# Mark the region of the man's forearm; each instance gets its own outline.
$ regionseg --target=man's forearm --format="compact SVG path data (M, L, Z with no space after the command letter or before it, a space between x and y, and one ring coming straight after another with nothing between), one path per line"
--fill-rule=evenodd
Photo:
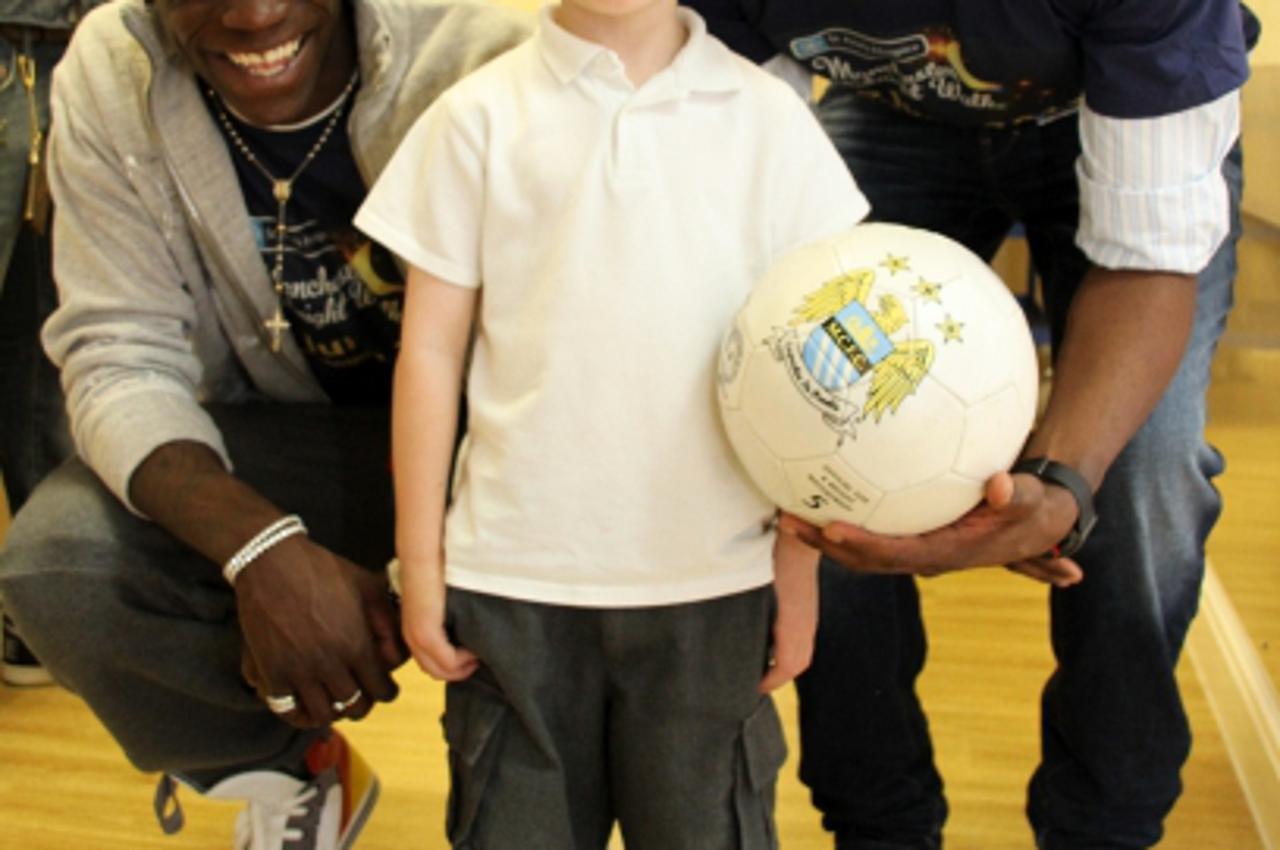
M1076 468L1097 489L1108 467L1155 407L1178 368L1191 328L1195 312L1196 279L1190 275L1094 268L1087 274L1074 299L1055 366L1053 391L1042 423L1033 434L1023 455L1046 456Z
M222 564L257 533L284 513L246 484L228 473L216 453L202 444L189 441L178 441L161 445L145 459L130 479L129 496L134 505L160 526L214 562Z

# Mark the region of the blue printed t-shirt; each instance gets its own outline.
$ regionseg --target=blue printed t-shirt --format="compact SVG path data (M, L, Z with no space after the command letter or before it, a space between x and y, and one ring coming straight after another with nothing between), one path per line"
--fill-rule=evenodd
M404 279L390 252L355 229L351 222L367 191L351 151L344 112L325 144L295 182L286 209L286 223L283 309L292 333L320 384L335 404L388 404L394 363L398 351L403 302ZM208 92L204 93L215 122L223 133L242 188L253 231L269 274L275 265L277 204L269 181L242 153L222 127L216 103ZM250 125L227 113L236 131L265 168L280 179L292 175L324 130L327 116L294 130L267 129Z
M1117 118L1155 117L1207 103L1239 87L1247 75L1245 30L1256 39L1256 20L1235 0L911 0L904 2L820 0L684 0L707 18L710 30L736 50L759 62L783 52L832 82L911 114L959 125L1002 124L1048 116L1074 108L1082 93L1093 110Z

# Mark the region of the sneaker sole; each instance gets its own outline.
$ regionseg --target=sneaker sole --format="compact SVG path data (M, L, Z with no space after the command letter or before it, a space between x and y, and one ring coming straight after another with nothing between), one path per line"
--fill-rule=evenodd
M9 685L19 687L32 687L53 684L53 679L50 673L43 667L33 667L5 664L0 671L0 680Z
M340 842L338 850L350 850L366 824L378 800L380 793L380 782L377 777L373 776L364 796L354 809L352 817L347 829Z

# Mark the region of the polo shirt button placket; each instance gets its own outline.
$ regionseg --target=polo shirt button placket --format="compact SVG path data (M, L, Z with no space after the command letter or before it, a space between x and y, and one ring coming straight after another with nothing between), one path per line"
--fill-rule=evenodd
M612 177L615 184L625 183L628 170L627 118L628 103L624 101L618 108L612 117L610 155L612 166Z
M646 159L643 144L644 129L642 125L644 118L640 113L643 107L637 107L634 95L624 102L614 117L613 148L614 178L616 186L631 189L644 185L647 177L644 166Z

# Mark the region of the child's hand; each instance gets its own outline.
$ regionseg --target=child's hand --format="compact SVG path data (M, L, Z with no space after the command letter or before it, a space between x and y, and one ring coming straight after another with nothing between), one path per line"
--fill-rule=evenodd
M446 593L442 570L439 565L406 563L401 561L401 615L403 635L411 653L421 669L434 678L445 681L459 681L467 678L475 671L479 663L478 658L467 649L456 646L450 641L445 628L445 605Z
M807 546L793 535L779 534L775 543L774 554L775 591L779 608L772 629L772 651L771 666L758 687L762 693L767 693L789 682L805 670L811 662L818 620L818 551Z

